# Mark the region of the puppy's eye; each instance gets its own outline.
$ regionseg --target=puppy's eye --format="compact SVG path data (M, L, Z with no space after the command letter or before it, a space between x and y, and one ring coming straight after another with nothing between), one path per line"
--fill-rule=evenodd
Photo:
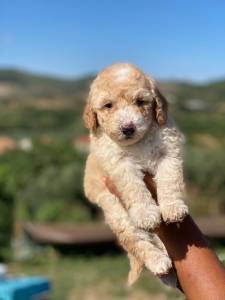
M143 99L139 98L137 99L136 100L136 104L139 108L140 107L144 106L145 102Z
M105 104L104 104L103 108L111 109L113 105L111 104L113 103L109 102Z

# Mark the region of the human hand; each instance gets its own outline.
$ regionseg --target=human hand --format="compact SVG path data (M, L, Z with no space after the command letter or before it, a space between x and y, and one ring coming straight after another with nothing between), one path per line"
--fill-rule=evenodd
M163 242L170 256L173 261L181 288L189 300L221 300L225 299L225 268L220 262L215 254L208 246L200 230L189 215L185 217L182 223L177 223L165 224L162 222L160 226L156 231L160 238ZM157 203L157 191L155 183L152 176L145 174L144 181L148 189L151 193ZM113 183L109 178L104 178L104 182L109 191L121 199L121 196Z

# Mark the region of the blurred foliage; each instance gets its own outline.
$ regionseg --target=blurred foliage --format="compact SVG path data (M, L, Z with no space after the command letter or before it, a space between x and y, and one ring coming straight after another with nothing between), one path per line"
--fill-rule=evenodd
M62 143L52 143L48 145L43 145L37 142L31 151L27 152L19 150L11 151L0 157L0 170L7 168L10 177L12 190L16 195L18 215L19 219L45 222L62 221L72 222L89 220L91 216L87 203L84 198L82 184L85 156L77 152L69 145Z
M65 109L56 111L48 109L43 110L41 109L29 108L31 107L18 106L20 107L16 107L9 109L8 107L5 109L1 109L0 114L0 130L6 130L4 129L11 130L20 128L24 130L31 129L37 129L42 130L54 128L57 129L63 124L66 127L73 123L76 116L76 111L69 109Z
M0 262L4 261L9 259L11 255L11 245L13 233L14 219L14 196L10 187L8 180L10 181L10 177L7 171L7 169L1 168L0 171Z
M174 113L176 121L179 125L180 128L185 134L188 138L189 139L193 137L193 135L200 134L207 134L212 136L221 140L222 144L225 140L225 135L224 137L225 127L225 113L216 112L186 112L186 113L178 110ZM191 142L193 142L192 139Z
M193 200L191 207L194 208L198 206L202 206L202 213L206 214L215 213L225 213L225 164L223 163L225 160L225 153L224 148L212 150L202 148L195 146L188 146L186 153L185 168L186 180L189 184L189 188L199 191ZM188 192L188 196L190 199L189 190Z

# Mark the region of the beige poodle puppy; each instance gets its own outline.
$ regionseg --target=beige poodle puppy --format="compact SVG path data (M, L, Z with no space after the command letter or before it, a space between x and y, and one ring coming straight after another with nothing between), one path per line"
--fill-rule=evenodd
M159 91L154 81L135 66L128 64L122 63L113 65L100 72L92 84L84 113L84 120L86 127L90 130L91 144L90 154L87 160L84 182L85 193L88 199L102 208L104 212L106 221L117 236L121 244L128 253L131 266L129 277L129 284L133 283L138 277L144 265L157 276L168 273L172 265L169 257L164 246L158 237L151 231L159 225L162 217L165 222L174 222L181 221L188 212L187 206L183 203L184 195L183 170L182 166L183 160L183 149L184 138L168 115L166 101ZM144 172L152 174L157 185L158 205L154 201L143 180ZM110 193L101 181L103 176L109 176L121 195L121 199Z

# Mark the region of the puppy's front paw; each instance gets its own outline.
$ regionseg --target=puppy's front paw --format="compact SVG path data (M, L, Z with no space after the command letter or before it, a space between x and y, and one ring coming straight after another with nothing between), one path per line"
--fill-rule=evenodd
M151 259L147 260L145 263L147 268L155 275L161 276L167 274L168 274L172 267L172 263L171 260L168 255L167 255L163 253L159 252L152 255Z
M151 204L153 205L150 205L146 206L138 204L140 205L131 206L133 207L129 210L129 214L133 223L139 228L148 230L150 229L152 230L159 226L159 225L161 221L161 216L160 211L158 206Z
M186 204L181 200L177 200L179 201L174 202L171 204L164 205L160 206L163 220L167 223L180 222L183 220L188 213L188 208Z

